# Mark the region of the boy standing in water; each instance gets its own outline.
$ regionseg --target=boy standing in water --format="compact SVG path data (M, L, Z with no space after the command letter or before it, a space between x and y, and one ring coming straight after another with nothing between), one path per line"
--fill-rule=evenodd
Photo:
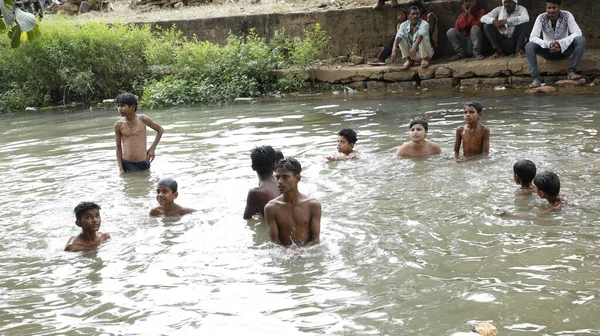
M163 128L147 116L142 114L138 115L136 114L138 102L136 96L130 93L123 93L118 95L116 99L117 109L122 118L117 121L114 126L116 145L116 151L117 161L120 173L127 172L142 171L150 168L150 164L155 158L155 150L163 133ZM156 136L153 143L147 151L146 125L157 132Z
M353 149L354 145L357 141L357 136L355 131L349 128L346 128L339 131L338 133L337 148L338 152L344 154L340 156L330 156L326 157L327 162L342 161L352 159L355 157L356 153Z
M277 182L273 174L275 164L284 157L280 151L274 149L270 146L260 146L253 149L250 154L252 164L252 168L257 174L259 182L258 187L253 188L248 191L246 205L243 216L244 219L250 219L253 215L258 214L264 217L264 208L267 203L281 194L277 186Z
M533 161L527 160L518 160L513 167L513 176L515 183L521 185L521 188L517 192L518 195L531 195L534 191L531 183L536 175L536 166Z
M75 207L74 211L76 218L75 224L81 228L82 232L78 235L70 238L65 248L65 251L77 252L91 250L95 248L111 236L107 233L98 232L101 225L101 218L99 212L100 206L92 202L81 202Z
M540 213L540 215L547 214L561 207L567 203L566 199L563 196L559 195L560 191L560 182L559 178L555 173L547 171L536 175L533 181L533 188L537 195L541 198L546 199L550 203L551 207Z
M483 108L481 104L476 102L467 102L464 107L464 119L467 124L459 127L456 130L456 134L454 150L454 159L459 162L471 160L484 154L487 155L489 152L489 142L490 132L489 128L478 123L481 117ZM464 157L459 160L459 154L461 145L462 143L463 149Z
M179 216L198 211L190 208L185 208L175 203L174 201L178 196L178 185L176 181L170 178L164 178L159 180L156 192L156 198L159 204L159 206L150 210L150 216Z
M319 242L320 235L321 205L317 199L309 197L299 192L298 188L298 184L301 179L301 165L296 159L288 158L278 162L275 168L275 177L277 181L278 188L282 195L268 202L265 208L265 215L268 225L269 236L272 242L283 246L286 251L293 254L303 253L303 249L291 249L290 246L303 247L313 246Z
M411 141L403 144L397 150L395 155L398 157L417 157L435 154L439 154L441 151L440 145L425 139L428 131L428 122L422 117L416 117L409 122L409 134Z

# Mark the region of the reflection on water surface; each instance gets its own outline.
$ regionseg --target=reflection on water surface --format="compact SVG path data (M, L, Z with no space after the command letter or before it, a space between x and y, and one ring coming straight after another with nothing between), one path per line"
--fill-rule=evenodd
M492 128L490 158L458 164L451 159L455 128L462 123L461 105L470 97L383 99L342 98L335 100L264 102L217 107L145 111L165 129L151 172L119 176L115 159L113 129L117 111L48 112L3 116L0 164L6 189L0 203L0 333L9 335L96 334L152 334L175 335L221 331L251 334L343 334L448 335L468 330L473 321L492 320L504 334L600 334L596 318L600 305L598 296L600 176L598 98L591 95L572 97L480 97L485 107L482 123ZM258 182L250 167L249 152L254 145L270 144L295 157L305 166L300 190L318 197L323 204L322 243L301 257L290 257L271 247L264 222L241 220L247 190ZM521 213L539 212L547 205L534 197L515 197L511 166L520 158L531 158L541 170L557 171L571 204L560 212L535 220L509 220L493 216L494 207ZM102 205L103 229L114 237L97 251L85 253L61 252L69 236L76 234L72 209L80 200L93 200ZM408 140L407 122L421 113L430 119L428 138L441 144L443 151L439 156L414 161L392 158L395 147ZM155 183L163 176L175 177L180 186L179 203L202 210L182 218L148 218L148 211L154 204ZM324 157L335 153L336 132L345 126L357 130L359 161L325 164Z

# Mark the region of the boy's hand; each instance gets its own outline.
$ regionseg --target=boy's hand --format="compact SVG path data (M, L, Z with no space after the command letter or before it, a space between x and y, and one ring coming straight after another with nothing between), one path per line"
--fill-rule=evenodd
M333 156L328 156L326 157L325 158L327 163L329 163L335 161L335 157Z
M153 149L149 149L147 152L146 162L149 163L150 163L154 160L155 156L154 150Z

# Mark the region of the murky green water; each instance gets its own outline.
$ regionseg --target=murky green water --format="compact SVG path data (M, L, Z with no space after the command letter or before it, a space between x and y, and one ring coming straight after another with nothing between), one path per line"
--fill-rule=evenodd
M115 158L113 125L118 116L115 110L39 113L1 116L0 168L4 183L0 209L0 335L150 335L231 334L450 335L468 331L474 321L493 321L504 335L553 335L600 334L598 285L600 276L600 187L599 99L595 96L480 97L486 109L483 123L492 129L490 158L458 164L451 159L455 128L462 122L461 107L467 96L438 98L364 100L357 97L279 103L267 102L217 107L145 111L166 130L150 172L119 176ZM267 143L300 160L304 167L301 191L318 197L323 204L322 243L300 257L290 257L269 244L265 222L242 220L246 191L258 182L250 167L249 149ZM571 204L560 212L534 220L510 220L492 216L495 206L522 213L537 213L547 206L539 197L515 197L511 166L520 158L532 159L540 170L557 171ZM62 252L68 237L77 234L72 208L81 200L94 200L102 206L102 231L110 232L113 238L97 251L85 253ZM439 142L443 149L441 156L415 161L392 158L395 147L408 140L406 123L419 113L430 117L429 139ZM154 204L155 183L163 176L173 176L180 184L179 203L202 211L179 219L148 218L148 211ZM336 131L347 126L358 131L360 160L326 165L323 158L335 152Z

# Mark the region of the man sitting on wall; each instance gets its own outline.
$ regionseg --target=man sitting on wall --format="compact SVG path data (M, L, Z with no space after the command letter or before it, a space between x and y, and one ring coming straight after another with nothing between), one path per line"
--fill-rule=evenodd
M455 53L450 60L455 61L463 58L467 55L472 55L476 59L481 60L484 58L481 54L483 41L483 35L481 19L486 13L485 9L479 8L476 0L464 0L462 8L463 12L459 15L453 28L450 28L447 32L448 39L451 43Z
M525 57L524 48L527 37L529 34L529 15L526 8L518 4L518 0L502 0L503 5L496 8L481 18L481 22L484 23L484 33L495 51L490 58L494 59L515 53L517 57Z
M393 62L396 60L398 47L400 47L402 56L407 61L399 68L402 70L408 69L413 65L415 61L421 60L421 67L425 67L429 66L429 60L433 57L434 51L430 41L429 28L429 24L420 17L419 7L415 6L411 6L408 10L408 20L402 23L394 41L391 58Z
M582 36L582 32L575 20L573 15L568 11L561 10L561 0L547 0L546 5L546 13L540 14L536 20L530 36L530 41L526 46L526 53L530 71L533 81L530 87L534 88L544 85L538 69L537 54L549 60L565 59L572 55L571 65L567 71L569 80L576 80L583 77L576 73L577 68L586 48L586 39Z

